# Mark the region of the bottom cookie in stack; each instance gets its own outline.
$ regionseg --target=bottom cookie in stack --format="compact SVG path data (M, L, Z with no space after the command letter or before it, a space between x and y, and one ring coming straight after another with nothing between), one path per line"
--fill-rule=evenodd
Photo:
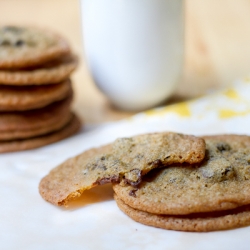
M195 214L178 216L179 215L159 215L150 213L135 209L129 206L115 195L114 197L116 201L119 208L126 214L134 220L140 223L150 226L171 230L181 231L200 232L214 231L223 230L241 227L250 225L250 205L243 206L235 209L217 212Z
M0 119L0 153L6 152L19 151L43 146L63 139L75 133L80 129L81 125L79 120L74 113L71 112L70 107L72 99L72 91L65 99L53 103L40 109L15 112L1 112Z
M133 187L123 183L113 185L117 204L122 211L136 221L151 226L172 230L201 232L221 230L236 228L250 225L250 137L246 136L230 135L216 136L205 137L207 147L206 158L203 162L194 166L188 165L172 165L167 168L157 169L150 172L144 178L138 187Z

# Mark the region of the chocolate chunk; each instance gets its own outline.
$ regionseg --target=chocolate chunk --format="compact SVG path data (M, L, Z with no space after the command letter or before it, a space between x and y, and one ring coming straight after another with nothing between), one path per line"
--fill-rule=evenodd
M16 47L24 45L26 43L22 40L18 40L15 42L15 46L18 46Z
M136 192L138 189L137 187L136 189L130 190L129 195L135 197L136 199Z
M7 46L11 45L11 42L9 40L3 39L5 40L0 40L0 46Z
M112 176L111 177L98 179L94 184L101 185L103 185L109 183L118 183L119 181L119 176L114 176L116 175Z
M130 185L133 186L138 186L140 183L142 179L142 177L141 170L137 169L132 169L131 171L125 174L125 182Z
M229 151L231 148L229 144L225 143L221 143L223 142L219 143L218 143L216 147L217 147L217 149L221 152L225 151Z

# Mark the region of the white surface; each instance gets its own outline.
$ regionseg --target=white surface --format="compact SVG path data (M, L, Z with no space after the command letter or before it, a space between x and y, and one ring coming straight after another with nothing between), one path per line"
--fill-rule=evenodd
M38 250L49 249L53 250L112 249L163 249L180 250L184 249L201 250L219 249L224 250L248 250L250 243L250 227L218 232L202 233L193 233L179 232L159 229L138 224L119 211L112 197L112 190L109 185L96 188L85 192L80 199L70 204L67 209L54 206L44 201L38 193L38 186L40 179L54 167L69 157L79 154L84 150L94 146L98 146L112 141L118 137L147 132L168 130L200 135L205 134L228 133L250 134L250 102L249 97L250 85L248 81L239 83L230 89L211 96L187 103L170 106L140 114L130 119L93 128L86 129L72 138L39 149L16 153L0 154L1 167L0 184L0 195L2 202L0 209L0 249L8 250L13 249Z
M89 69L97 86L106 94L115 105L123 109L136 110L144 110L154 106L164 100L172 94L181 74L183 58L183 0L81 0L82 17L85 52Z

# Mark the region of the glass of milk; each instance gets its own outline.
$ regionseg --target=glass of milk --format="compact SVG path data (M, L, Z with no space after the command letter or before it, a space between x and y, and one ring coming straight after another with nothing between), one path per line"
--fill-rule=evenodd
M160 104L166 100L174 91L182 72L184 43L183 38L183 13L184 1L180 0L81 0L83 37L85 56L88 67L95 83L102 92L105 93L114 105L121 109L137 111L147 109Z

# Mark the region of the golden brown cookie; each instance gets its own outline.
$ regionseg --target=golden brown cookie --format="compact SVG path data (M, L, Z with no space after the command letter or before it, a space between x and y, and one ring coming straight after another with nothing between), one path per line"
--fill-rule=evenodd
M41 127L33 129L27 130L11 130L3 132L0 133L0 142L13 140L20 139L27 139L33 137L39 136L50 133L54 131L60 130L63 127L72 119L73 115L71 112L67 112L64 116L58 117L59 118L58 121L50 126Z
M52 126L60 119L59 116L62 116L70 111L70 106L72 101L73 95L69 95L69 96L62 100L53 103L47 106L40 109L30 110L26 111L10 112L0 112L0 129L1 133L6 132L4 131L23 130L37 129L43 127Z
M123 183L114 185L114 190L120 199L121 199L128 205L133 208L155 214L168 214L177 215L225 210L232 209L243 205L250 204L250 136L228 135L216 136L205 137L207 148L206 157L202 163L191 165L178 165L174 164L166 168L153 171L144 176L143 181L136 187L132 187Z
M37 137L33 137L28 139L21 140L3 141L0 142L0 151L1 153L8 152L20 151L25 150L32 149L40 147L59 141L68 137L78 132L81 126L81 123L78 118L74 115L68 124L67 124L61 129L57 131Z
M5 70L0 70L0 84L11 85L33 85L48 84L58 83L68 78L70 74L74 71L78 64L78 60L76 56L70 54L63 57L58 58L45 64L38 67L27 68L23 69Z
M70 50L69 46L66 40L57 35L50 31L32 27L12 26L0 26L0 69L7 68L22 68L31 66L40 65L44 63L67 54L69 54Z
M104 168L101 166L97 166L92 169L87 168L89 160L100 156L111 150L111 145L107 145L97 148L93 148L84 152L80 155L69 159L68 160L52 170L49 174L42 179L39 185L39 191L42 197L46 200L56 205L66 205L69 201L74 199L80 197L83 191L87 190L97 185L96 181L99 175L97 170L104 171Z
M66 80L58 84L35 86L14 86L0 85L0 111L16 111L29 110L34 109L41 108L52 103L53 102L61 100L68 96L72 91L71 83L70 80Z
M117 158L122 160L123 165L128 165L131 171L126 171L125 176L126 180L132 185L137 185L141 180L141 176L144 175L151 170L157 167L170 165L176 163L188 163L193 164L202 161L205 155L205 143L203 139L194 136L181 134L177 133L168 132L164 133L145 134L127 138L121 138L116 140L113 145L113 153Z
M119 208L132 219L140 223L150 226L171 230L183 231L198 232L204 232L213 231L224 230L242 227L250 225L250 205L248 205L234 209L217 212L191 214L182 216L180 215L159 215L146 212L135 209L127 205L120 199L115 194L115 199Z
M122 138L118 139L111 145L104 146L96 149L91 149L77 156L66 161L53 170L46 176L42 180L39 187L40 193L45 200L57 205L64 205L69 201L80 196L84 191L97 185L101 185L110 182L120 182L121 179L125 178L126 182L132 185L137 184L141 181L141 176L150 170L165 164L167 165L175 162L185 162L194 163L202 160L205 154L205 143L203 139L192 136L178 134L167 132L168 133L150 134L137 136L130 138Z

